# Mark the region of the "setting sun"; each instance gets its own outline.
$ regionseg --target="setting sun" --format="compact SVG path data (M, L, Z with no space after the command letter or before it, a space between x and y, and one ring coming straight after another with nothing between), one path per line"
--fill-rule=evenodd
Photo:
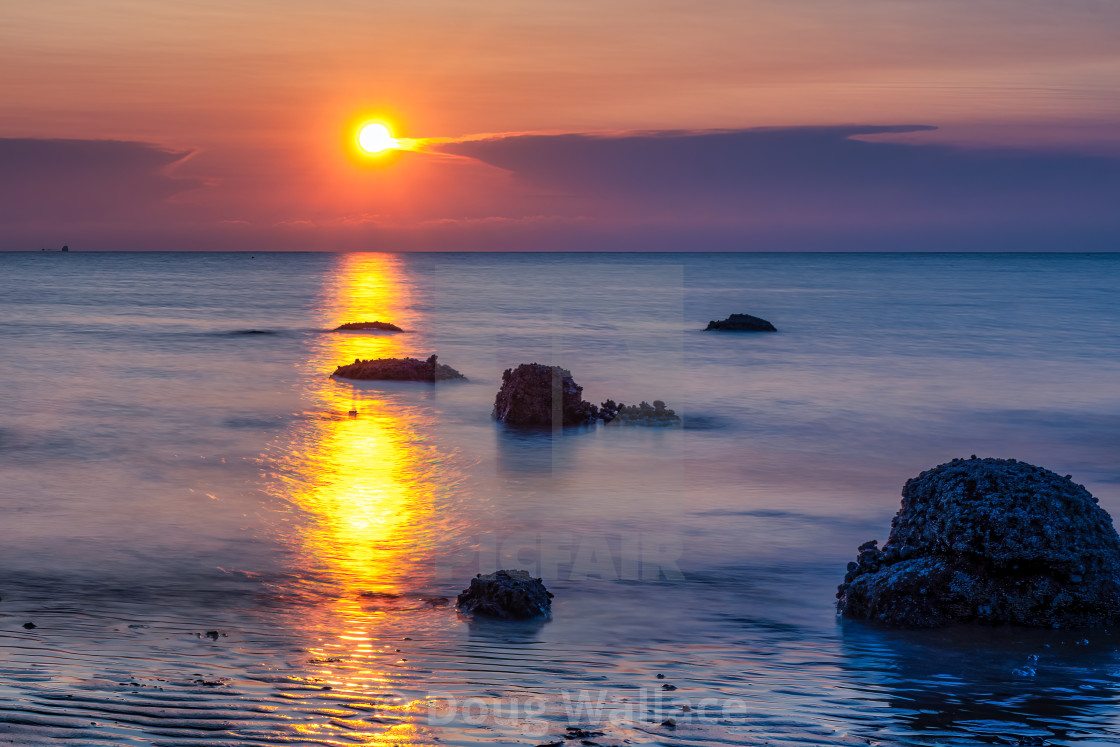
M374 122L363 125L358 133L358 143L362 150L371 154L376 154L399 146L399 141L393 137L391 132L387 126L381 123Z

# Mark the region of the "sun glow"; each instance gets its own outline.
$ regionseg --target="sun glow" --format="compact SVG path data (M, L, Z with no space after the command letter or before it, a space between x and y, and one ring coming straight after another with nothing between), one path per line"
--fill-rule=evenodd
M392 132L385 124L378 122L364 124L360 129L357 138L360 148L368 154L378 154L388 150L400 147L400 141L392 136Z

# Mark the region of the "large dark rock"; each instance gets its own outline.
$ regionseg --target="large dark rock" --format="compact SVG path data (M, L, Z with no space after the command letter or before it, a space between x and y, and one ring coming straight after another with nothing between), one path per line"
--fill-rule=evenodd
M1094 627L1120 621L1120 541L1109 516L1084 487L1037 466L1013 460L972 458L943 464L908 481L887 542L880 550L874 540L860 546L858 560L848 564L848 572L837 594L839 612L849 618L879 621L895 625L927 627L969 621L1055 627Z
M727 319L718 321L710 321L705 330L736 331L777 331L772 323L764 319L747 314L732 314Z
M437 363L437 356L433 355L424 361L413 358L394 358L370 360L355 360L353 364L349 364L338 367L332 376L357 380L390 380L423 381L431 382L466 378L461 373L446 365Z
M375 321L371 322L357 322L345 323L331 331L367 331L371 330L378 331L401 332L403 328L388 322Z
M560 424L568 426L592 423L598 416L598 408L582 399L582 388L574 382L570 372L560 367L534 363L520 365L515 369L507 369L503 374L502 384L496 396L493 413L495 419L513 426L553 426L555 416L560 418ZM559 402L555 403L555 397L559 397Z
M533 579L525 570L500 570L488 575L479 574L470 581L470 586L457 596L457 606L461 611L491 617L506 619L529 619L550 614L552 593L548 592L540 578Z

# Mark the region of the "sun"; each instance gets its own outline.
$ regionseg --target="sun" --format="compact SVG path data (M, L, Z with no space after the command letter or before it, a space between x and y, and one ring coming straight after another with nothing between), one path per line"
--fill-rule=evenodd
M357 139L362 150L370 154L376 154L399 147L400 143L392 134L389 128L384 124L377 122L372 122L364 125L360 128Z

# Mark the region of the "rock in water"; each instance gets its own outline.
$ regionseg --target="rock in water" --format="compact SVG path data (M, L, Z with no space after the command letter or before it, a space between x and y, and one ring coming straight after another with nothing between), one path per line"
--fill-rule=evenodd
M582 399L582 388L574 382L569 371L559 367L534 363L520 365L515 369L507 369L503 374L503 382L496 397L492 417L502 422L516 426L553 426L555 413L560 417L562 425L569 426L591 423L599 416L598 408ZM559 412L554 413L554 395L560 396Z
M668 409L663 401L655 400L652 406L647 402L643 401L638 405L626 405L608 400L601 403L600 416L607 424L638 425L661 427L675 427L681 425L681 420L672 409Z
M727 319L719 321L710 321L705 330L738 331L777 331L772 323L764 319L747 314L732 314Z
M929 627L968 621L1054 627L1094 627L1120 621L1120 542L1110 517L1084 487L1040 467L1013 460L972 458L943 464L908 481L887 542L881 550L873 540L860 546L858 560L848 564L848 572L837 594L839 612L846 617L880 621L894 625Z
M457 606L461 611L503 619L529 619L550 614L552 593L548 592L540 578L531 578L528 572L523 570L500 570L488 575L479 574L470 581L470 586L457 596Z
M431 382L466 378L461 373L446 365L437 363L437 355L432 355L425 362L412 358L393 358L370 360L355 359L354 363L338 367L332 376L358 380L398 380Z
M377 321L371 322L357 322L345 323L331 331L364 331L369 330L399 332L404 331L400 327L392 323Z

